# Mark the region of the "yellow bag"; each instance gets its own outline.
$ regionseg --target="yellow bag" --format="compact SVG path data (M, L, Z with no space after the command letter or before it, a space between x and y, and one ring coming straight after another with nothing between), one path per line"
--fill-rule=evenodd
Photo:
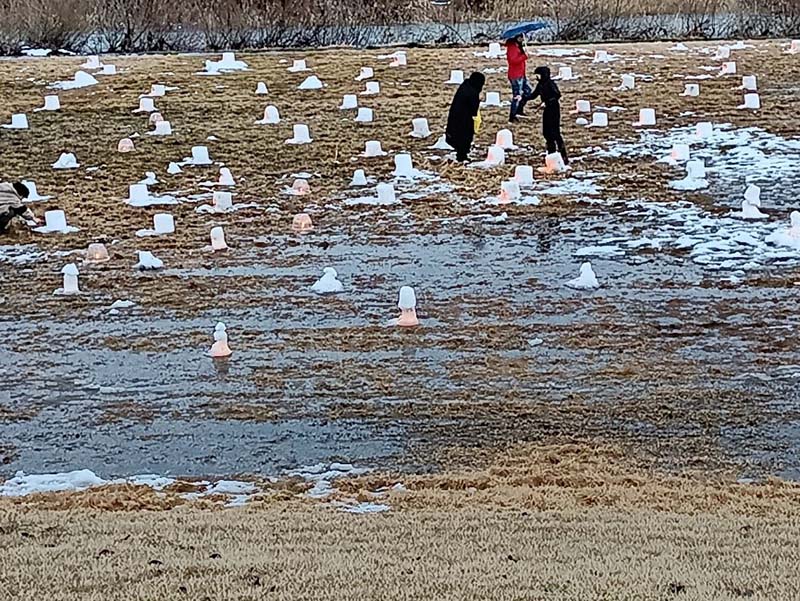
M479 133L481 128L482 122L482 118L480 110L479 110L476 116L473 117L474 127L474 131L475 133Z

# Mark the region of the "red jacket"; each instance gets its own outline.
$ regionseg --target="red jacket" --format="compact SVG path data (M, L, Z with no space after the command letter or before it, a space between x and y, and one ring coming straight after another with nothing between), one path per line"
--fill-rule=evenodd
M516 42L512 41L507 44L508 79L512 80L522 78L526 76L526 62L528 57L520 48Z

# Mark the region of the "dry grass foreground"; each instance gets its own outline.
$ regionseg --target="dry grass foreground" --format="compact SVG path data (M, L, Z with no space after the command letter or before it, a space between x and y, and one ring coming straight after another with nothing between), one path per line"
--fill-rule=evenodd
M470 473L402 478L408 491L389 493L390 513L352 516L297 497L286 486L243 509L220 510L211 506L183 505L131 487L42 496L20 502L0 501L0 600L132 600L357 599L640 600L799 599L800 531L800 486L774 481L753 485L706 481L694 477L654 475L611 449L566 447L521 450L497 460L492 467ZM375 476L338 484L349 494L393 482L393 478ZM168 511L102 511L97 508L172 508Z

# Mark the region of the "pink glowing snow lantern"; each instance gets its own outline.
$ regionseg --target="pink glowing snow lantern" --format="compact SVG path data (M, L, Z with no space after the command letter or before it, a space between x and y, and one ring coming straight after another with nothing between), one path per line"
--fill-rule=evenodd
M310 216L306 213L301 213L294 216L292 224L292 230L297 233L303 234L311 231L314 229L312 221Z

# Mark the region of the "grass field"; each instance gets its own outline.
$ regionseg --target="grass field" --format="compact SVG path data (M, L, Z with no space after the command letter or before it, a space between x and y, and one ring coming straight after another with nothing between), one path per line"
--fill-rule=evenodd
M745 176L716 177L706 193L678 193L667 185L680 171L648 157L602 157L597 149L641 139L632 123L643 106L657 108L658 133L706 120L792 139L800 125L795 108L800 62L780 41L762 41L737 52L738 76L702 78L700 98L681 98L686 76L706 76L720 67L707 44L676 53L668 43L603 46L621 58L601 66L590 61L595 46L569 48L585 58L536 56L531 63L572 64L580 79L562 83L565 137L575 159L569 176L536 176L537 190L564 182L601 181L603 191L590 199L572 189L531 204L490 204L517 164L542 165L543 150L536 116L513 128L517 145L504 166L489 170L465 168L428 149L441 133L454 87L444 85L452 69L496 69L504 62L475 57L472 49L408 49L408 67L393 70L375 51L333 50L301 53L327 88L306 92L295 89L307 74L285 70L300 53L242 53L251 70L217 77L196 76L205 57L190 55L104 57L120 70L92 88L61 93L61 112L35 114L48 83L70 77L83 59L0 60L1 123L18 111L29 114L31 130L0 132L3 179L34 179L50 200L33 204L35 213L60 207L79 233L42 236L22 229L2 241L1 253L31 253L34 259L0 262L5 379L0 384L0 475L90 468L107 478L143 473L178 474L180 482L162 492L130 485L0 500L0 601L497 599L502 600L789 600L799 598L800 487L769 475L797 473L796 348L796 263L767 262L735 281L723 270L704 270L684 248L644 246L617 258L590 255L605 285L592 293L563 287L583 259L578 251L615 235L630 240L651 236L651 226L684 219L635 212L626 201L690 205L717 225L743 193ZM404 151L443 185L389 207L349 204L352 170L363 167L376 182L392 180L393 154ZM135 236L163 208L133 208L123 198L148 170L159 176L152 192L176 194L174 236L143 239ZM376 469L363 477L337 482L337 491L325 502L308 499L310 483L273 474L322 461L348 461ZM220 498L186 501L198 478L255 479L261 491L243 508L222 509ZM207 194L223 162L237 179L235 202L259 205L225 214L197 214L195 194ZM362 126L338 107L343 94L360 92L359 68L373 65L383 93L358 100L375 110L375 123ZM131 113L153 82L177 88L155 102L175 131L169 138L151 138L146 116ZM385 326L395 316L397 287L417 285L422 326L407 332ZM768 171L758 175L774 225L787 221L793 193ZM607 129L580 128L569 112L578 98L611 108ZM508 118L505 108L486 110L473 157L480 160ZM332 298L313 295L308 288L328 264L339 267L347 293ZM205 357L215 322L227 321L235 355L225 363ZM169 176L165 167L205 143L217 165ZM83 295L55 296L64 263L79 262ZM758 74L762 110L741 111L740 75ZM346 498L388 504L387 513L351 516L333 504ZM137 250L151 250L167 264L164 271L144 274L133 269ZM92 267L80 263L87 244L103 241L111 261ZM313 174L306 198L281 193L300 170ZM204 252L213 225L224 225L229 252ZM305 238L291 232L292 216L309 211L317 229ZM309 124L313 144L286 146L294 123ZM413 117L428 117L434 136L423 141L409 137ZM278 126L255 126L267 103L279 106L283 121ZM61 152L75 152L82 168L64 172L50 168ZM368 140L380 140L389 156L367 160L359 156ZM509 97L505 73L493 71L485 89ZM135 301L131 312L112 315L107 310L116 298ZM638 74L636 90L616 91L622 72ZM117 141L135 133L136 152L117 154ZM258 81L268 82L269 96L254 95Z
M146 489L102 489L76 494L43 496L15 503L0 500L0 598L12 600L165 600L194 599L225 600L266 599L322 600L434 598L438 599L645 600L690 599L699 601L738 599L791 600L800 594L797 578L800 487L775 481L752 486L693 476L668 476L648 471L612 449L559 448L519 449L482 470L403 479L408 491L390 493L391 512L352 516L281 490L243 508L222 510L194 504L176 506ZM374 476L367 481L339 483L343 489L369 488L385 478Z

